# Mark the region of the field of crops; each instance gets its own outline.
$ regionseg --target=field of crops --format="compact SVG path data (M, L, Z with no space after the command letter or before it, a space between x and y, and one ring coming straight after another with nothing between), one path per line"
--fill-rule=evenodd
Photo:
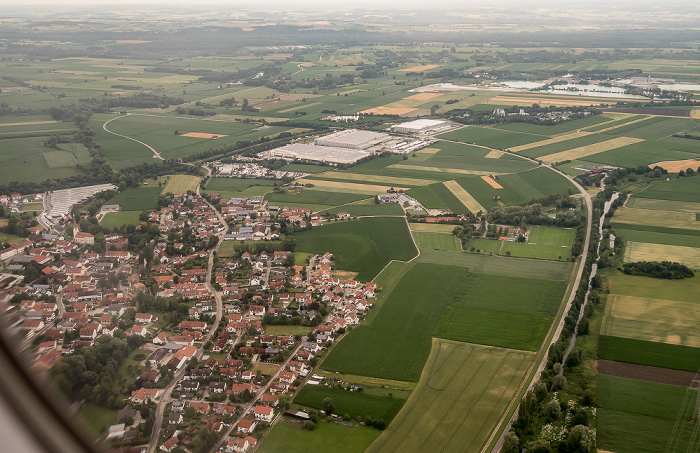
M700 348L677 345L601 335L599 341L598 357L602 359L644 365L694 372L698 371L698 363L700 363Z
M296 235L298 251L313 252L319 253L330 252L335 255L336 265L339 269L355 271L359 273L357 278L363 281L370 280L376 276L387 263L393 259L406 260L413 258L417 253L404 219L398 218L364 218L357 220L334 223L315 228L311 231L301 232Z
M625 262L650 261L661 261L670 260L684 264L692 268L700 268L700 248L674 245L658 244L628 241L625 256Z
M679 178L669 182L658 182L634 196L638 198L646 198L685 202L691 202L700 203L700 176L694 176L690 177Z
M696 428L694 424L688 422L692 417L695 396L687 394L692 390L682 387L603 375L598 375L597 380L598 388L597 437L599 449L621 453L636 453L642 451L666 451L671 441L673 446L673 451L689 451Z
M142 188L128 189L117 194L106 203L104 204L119 204L122 211L134 211L151 210L156 209L158 198L161 192L160 187L140 187Z
M171 194L186 193L189 191L196 191L198 185L201 179L200 177L188 175L173 175L168 178L168 181L162 190L162 194Z
M394 421L370 447L367 452L418 452L431 451L454 452L479 452L496 422L503 412L533 358L532 353L473 345L438 339L434 339L429 357L417 387Z
M307 208L311 206L317 208L324 209L368 198L370 195L336 192L331 192L323 190L305 189L297 193L269 193L265 198L269 204L283 206L303 207Z
M491 147L498 149L506 149L516 146L539 141L546 137L523 133L506 131L500 129L469 126L464 128L439 135L439 138L446 140L452 140L467 143L471 143Z

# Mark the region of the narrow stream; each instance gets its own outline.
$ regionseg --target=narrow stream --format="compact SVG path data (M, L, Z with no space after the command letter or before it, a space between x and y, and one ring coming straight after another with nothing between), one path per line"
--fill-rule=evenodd
M596 260L592 265L586 293L582 304L579 313L575 328L569 345L563 357L562 364L564 366L568 358L576 343L578 328L582 318L583 318L592 288L592 282L597 273L598 264L597 264L600 257L600 248L603 237L603 226L606 216L615 200L619 197L619 193L615 192L611 197L611 199L604 204L604 209L599 221L599 240L597 244L596 255ZM562 374L564 369L562 365Z

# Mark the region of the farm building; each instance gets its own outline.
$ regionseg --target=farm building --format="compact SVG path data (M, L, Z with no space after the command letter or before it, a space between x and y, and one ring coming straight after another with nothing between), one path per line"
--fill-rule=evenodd
M345 129L326 136L315 139L314 144L320 146L364 150L387 141L391 138L389 134L353 129Z
M391 130L397 132L415 134L423 134L445 129L450 127L450 125L447 121L426 119L420 119L391 126Z
M362 158L367 157L370 153L360 150L327 146L321 146L306 144L290 144L261 153L260 156L275 158L290 159L296 159L313 162L320 162L332 164L343 164L352 163Z

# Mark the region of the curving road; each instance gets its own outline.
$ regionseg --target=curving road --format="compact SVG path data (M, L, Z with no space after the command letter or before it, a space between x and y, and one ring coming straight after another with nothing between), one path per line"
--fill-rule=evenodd
M146 147L153 153L153 157L161 160L165 160L154 148L147 144L143 142L132 137L116 133L107 129L106 125L113 121L131 115L127 112L125 115L119 116L111 119L107 121L103 124L103 129L107 132L113 135L128 139L138 143Z

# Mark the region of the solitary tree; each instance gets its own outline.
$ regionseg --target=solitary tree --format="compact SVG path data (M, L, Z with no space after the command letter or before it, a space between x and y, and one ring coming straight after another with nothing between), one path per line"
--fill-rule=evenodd
M331 415L334 409L333 399L329 398L325 398L322 403L322 408L326 414L327 415Z

